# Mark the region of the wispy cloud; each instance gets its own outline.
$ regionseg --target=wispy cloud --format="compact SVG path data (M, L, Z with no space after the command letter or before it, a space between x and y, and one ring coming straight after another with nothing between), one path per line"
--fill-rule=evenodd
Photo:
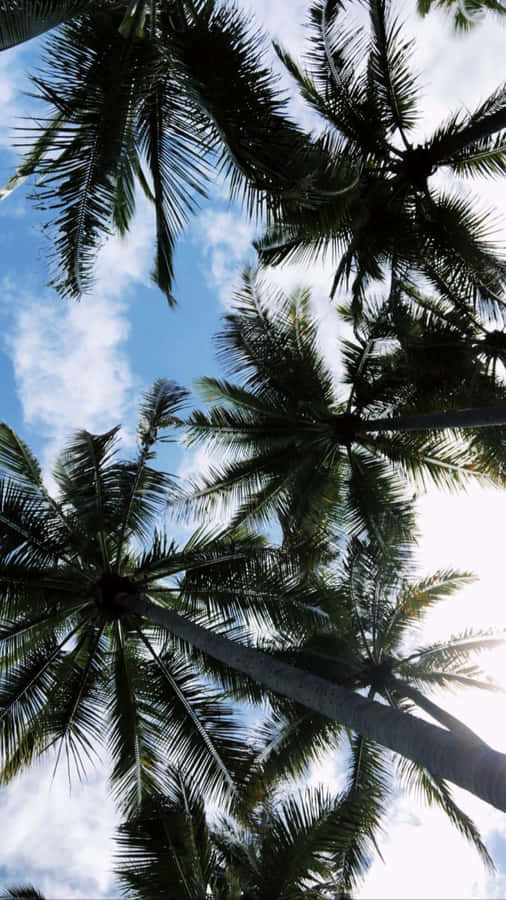
M39 304L32 299L15 316L15 332L8 342L24 417L29 424L42 426L44 432L56 443L70 430L78 426L98 431L103 430L119 420L125 412L126 396L133 384L133 377L129 363L122 351L122 345L127 338L129 327L125 314L125 306L105 299L93 299L79 305L68 306L64 309L53 300Z
M26 422L40 429L41 437L49 441L45 457L50 457L66 436L78 427L100 432L120 422L131 423L134 406L134 396L140 387L126 352L126 343L130 330L128 315L128 292L137 283L146 283L149 278L152 248L151 212L146 205L141 205L140 212L127 239L112 238L101 250L97 266L97 288L93 295L84 297L81 302L63 302L54 294L45 293L42 298L20 292L19 284L8 279L4 282L9 296L4 295L6 309L11 309L12 324L6 344L13 366L18 395Z
M52 784L50 763L33 767L1 791L0 816L4 825L2 832L2 871L0 883L4 886L20 883L33 883L51 900L73 900L79 898L110 898L117 896L111 871L112 835L118 820L112 801L108 794L105 776L100 773L93 776L85 783L73 782L70 794L66 773L61 765Z
M247 261L251 261L253 255L251 245L255 232L255 226L234 209L209 209L200 214L192 226L192 233L204 254L206 279L210 287L216 290L224 306L230 305L233 298L233 290L238 281L240 271Z
M14 139L14 128L19 118L24 115L27 102L22 92L27 89L28 81L25 72L26 67L23 61L23 48L19 47L0 54L0 147L11 147Z

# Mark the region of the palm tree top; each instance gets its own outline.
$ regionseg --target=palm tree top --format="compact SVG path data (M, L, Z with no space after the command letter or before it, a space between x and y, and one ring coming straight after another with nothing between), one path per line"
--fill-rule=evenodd
M383 532L397 535L396 546L412 541L413 522L405 476L423 488L429 482L452 488L477 475L503 483L505 460L501 429L486 429L490 436L483 439L478 428L465 432L455 424L453 433L437 432L422 417L416 432L405 413L419 412L423 401L429 414L438 400L446 411L453 409L452 391L463 370L455 364L455 372L438 373L437 392L430 392L409 355L402 355L402 378L396 378L395 358L387 345L362 332L342 344L342 375L340 384L331 373L322 352L307 290L299 289L288 295L269 291L265 280L247 271L235 306L217 337L218 354L230 379L202 378L198 383L203 396L211 405L208 412L194 411L186 422L189 442L204 442L222 452L222 460L209 475L191 482L180 506L183 511L206 513L217 497L230 500L234 522L264 522L274 514L292 530L313 536L332 527L346 536L367 534L381 542ZM489 404L503 398L499 377L484 371L477 380L476 397ZM456 399L462 400L462 384ZM478 376L474 362L470 369Z
M459 296L470 296L473 289L488 308L503 307L504 251L490 233L490 217L476 210L468 200L447 189L439 189L430 178L441 167L448 168L460 176L480 175L497 176L505 172L506 95L502 86L475 111L453 115L419 144L413 134L419 125L419 78L411 69L412 41L406 40L388 0L370 0L366 5L369 21L366 26L363 13L357 18L355 5L344 0L316 0L310 7L311 47L306 71L278 47L280 57L295 80L302 95L323 121L324 137L330 155L345 160L358 177L350 190L314 203L313 208L302 205L284 209L278 220L257 244L262 260L275 263L296 256L310 261L327 248L338 262L331 297L342 282L350 280L356 307L359 311L367 286L392 268L427 276L435 285L442 283Z
M155 250L154 279L172 305L173 256L176 239L217 173L226 177L233 198L242 200L250 216L262 215L273 198L294 194L300 181L309 178L317 192L332 176L324 161L324 147L317 147L287 115L287 101L265 59L265 38L238 9L210 0L169 0L93 3L88 0L46 0L36 3L6 1L0 5L0 40L6 45L59 25L48 37L42 67L32 78L34 94L46 107L26 131L26 156L0 195L4 198L30 175L36 174L35 203L49 215L46 224L53 238L54 285L64 296L78 297L92 288L95 253L111 231L124 235L130 228L139 191L155 206Z
M496 691L501 689L485 677L473 659L479 654L505 643L504 632L468 630L435 643L417 645L416 634L428 610L474 580L471 573L444 569L422 578L404 570L376 550L355 540L350 546L345 561L333 572L327 571L324 586L320 588L320 604L328 615L319 631L304 635L300 645L286 633L284 647L272 651L299 668L356 691L367 691L368 698L380 697L383 702L405 711L421 710L468 740L480 742L480 738L426 696L435 690L468 688ZM386 822L393 789L393 770L404 788L439 806L463 836L473 844L487 866L492 867L492 860L473 821L454 801L448 785L424 768L394 755L394 767L389 753L359 734L350 734L324 718L281 699L272 709L271 718L257 728L257 760L251 772L247 797L255 797L276 784L286 785L307 772L308 763L336 753L338 745L345 753L340 766L347 773L341 801L346 803L361 795L362 801L350 810L348 845L342 853L342 888L353 891L361 874L352 869L359 850L367 860Z
M62 753L81 774L105 740L112 763L112 783L116 795L127 810L139 804L145 794L164 790L167 757L190 769L203 790L230 801L235 791L235 780L249 753L232 710L210 683L211 665L202 676L196 660L178 639L126 612L120 600L146 597L233 637L245 639L252 620L271 628L287 614L293 600L280 601L281 585L290 567L266 548L263 538L243 533L229 536L197 530L180 550L160 524L174 479L153 467L154 448L164 429L174 425L187 393L172 382L159 379L147 393L141 405L137 457L122 462L117 459L118 428L97 436L81 430L57 459L53 471L59 494L53 497L44 486L39 465L29 449L7 425L0 425L0 557L0 642L3 649L0 676L0 778L5 783L22 767L51 747L56 751L56 765ZM247 627L243 597L249 600Z

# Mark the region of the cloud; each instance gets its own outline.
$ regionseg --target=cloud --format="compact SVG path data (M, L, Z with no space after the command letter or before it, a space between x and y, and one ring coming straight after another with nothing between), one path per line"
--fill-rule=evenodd
M0 870L0 885L7 887L15 883L33 883L51 900L73 900L79 898L110 898L117 896L111 871L112 835L119 820L107 790L106 776L102 773L96 773L85 782L73 781L71 793L63 764L57 771L54 781L51 784L52 764L48 762L31 768L2 790L0 814L5 826L2 832L2 854L3 864Z
M79 302L63 302L54 294L45 294L41 300L28 293L20 295L20 285L5 278L3 299L12 321L5 343L13 364L15 381L25 421L40 430L41 437L49 441L45 459L50 458L68 434L77 428L84 428L97 433L122 422L131 425L134 410L133 395L137 395L140 386L127 355L126 344L130 330L128 318L128 292L135 284L148 282L152 248L151 212L146 203L141 203L140 211L126 239L113 238L101 249L97 263L97 289Z
M27 101L22 96L22 91L28 89L28 80L25 73L25 67L22 61L24 48L20 47L0 53L0 147L11 148L15 137L14 127L17 120L26 113Z
M49 441L45 456L51 456L69 434L77 428L85 428L94 432L104 431L122 421L129 406L129 396L134 384L134 377L123 348L129 329L124 304L95 297L80 304L70 304L64 308L54 299L40 303L32 299L25 303L15 315L13 332L7 343L12 360L17 389L25 422L40 429L40 436Z
M222 303L226 306L231 303L234 287L238 280L239 272L247 261L256 227L237 211L232 209L217 209L204 210L191 225L191 232L195 240L199 243L204 256L206 281L211 288L216 290Z

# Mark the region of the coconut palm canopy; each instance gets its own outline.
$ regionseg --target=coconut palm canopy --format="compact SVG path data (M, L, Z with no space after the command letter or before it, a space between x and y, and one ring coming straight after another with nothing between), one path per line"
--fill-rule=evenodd
M494 682L484 678L472 658L505 642L504 634L469 630L429 645L417 645L416 634L429 610L474 579L470 573L446 570L421 579L357 540L353 542L339 571L328 569L317 575L320 606L328 615L323 628L307 635L297 647L287 633L284 648L272 648L277 655L328 680L366 693L369 698L377 696L397 709L422 710L449 729L476 743L481 739L427 696L435 690L454 687L490 691L500 690ZM343 798L351 799L359 792L365 799L353 809L355 830L342 855L342 890L351 890L357 886L353 865L362 840L374 846L387 819L393 796L393 770L401 787L423 796L430 806L439 805L461 834L474 844L487 866L492 863L479 832L468 815L455 803L449 785L426 769L394 754L394 765L390 754L378 745L296 705L278 701L269 722L262 724L257 733L258 755L250 780L249 792L253 796L282 779L298 777L307 772L307 764L341 748L347 760Z
M0 493L0 579L2 584L0 698L1 779L4 783L51 746L81 773L105 741L112 767L111 779L115 794L126 810L139 805L145 793L164 792L166 760L172 758L190 771L200 789L231 800L235 781L247 761L247 749L230 708L204 675L199 675L195 658L190 659L181 643L118 606L119 598L148 596L170 609L179 609L235 638L247 639L248 629L255 620L267 629L284 620L288 607L281 586L290 567L264 545L263 539L245 534L220 538L199 530L180 550L159 523L173 480L151 466L154 444L173 421L187 395L174 384L161 380L148 392L141 408L138 457L130 461L116 460L117 427L100 436L80 431L55 463L54 476L59 492L54 498L44 486L39 465L28 448L7 425L0 426L0 462L4 472Z
M347 158L356 171L355 189L328 199L312 209L296 204L284 211L282 223L271 226L257 245L263 261L275 263L292 258L314 261L324 250L330 250L337 264L331 295L346 281L351 280L355 311L359 312L367 285L384 275L384 269L424 275L439 288L450 290L459 303L478 301L491 308L503 306L504 252L494 245L489 215L477 210L461 193L437 186L430 177L442 168L464 177L475 174L497 177L505 172L506 99L502 85L473 112L452 114L433 134L418 144L412 135L419 120L419 77L413 73L410 60L412 43L405 38L388 0L371 0L366 6L370 22L365 26L355 4L336 0L315 0L310 9L311 43L306 70L280 49L280 55L306 101L321 118L327 144L336 157Z
M445 410L464 398L465 388L451 400L456 380L461 380L464 370L458 359L449 361L448 375L438 372L438 392L435 396L423 382L429 361L418 371L418 360L402 355L402 364L367 334L343 342L342 385L337 385L319 348L317 327L310 311L310 292L301 289L288 295L268 290L262 279L249 272L217 339L219 357L235 381L205 377L198 382L204 398L213 403L209 412L195 411L187 421L188 439L221 450L223 458L208 475L190 484L181 508L204 515L218 496L235 503L233 522L262 522L275 512L295 530L314 534L330 525L349 535L366 533L381 543L388 537L398 546L413 535L413 521L406 490L406 476L424 487L429 482L452 489L477 476L504 483L505 448L502 429L487 429L493 436L486 440L478 428L469 431L435 432L420 422L419 431L403 430L402 412L432 408L437 399ZM505 398L499 377L484 366L474 368L483 401Z
M338 798L321 789L300 791L289 797L268 795L252 809L247 821L242 823L221 817L210 825L206 823L203 802L191 785L177 778L170 796L147 802L137 815L120 827L117 838L118 846L116 871L126 896L149 900L162 896L212 898L216 900L283 900L287 898L312 900L335 897L337 888L336 865L339 847L348 833L348 807ZM356 868L360 869L363 860L357 859Z
M172 900L240 900L287 900L315 900L349 896L339 891L335 872L338 849L348 832L348 812L351 805L321 789L306 789L286 798L271 793L255 806L245 823L220 817L211 823L206 820L204 801L191 782L183 779L177 771L168 770L168 795L145 798L140 809L119 827L116 836L115 873L124 896L139 900L155 900L168 897ZM6 891L1 900L13 897L44 898L34 887L19 885ZM358 872L365 861L358 854L355 865Z
M242 196L252 216L264 209L266 196L289 197L308 173L315 193L336 183L331 167L325 166L323 146L313 145L286 115L286 99L280 93L263 58L263 38L237 10L209 0L157 2L6 3L0 4L0 33L5 46L62 22L61 27L48 37L42 68L32 79L35 96L45 102L45 111L26 131L26 158L3 191L5 197L30 174L37 174L36 204L50 212L48 221L54 240L55 286L64 295L74 297L91 290L94 258L102 239L112 231L127 233L135 211L138 188L154 203L156 222L155 281L173 304L172 289L174 240L219 170L227 177L234 197Z

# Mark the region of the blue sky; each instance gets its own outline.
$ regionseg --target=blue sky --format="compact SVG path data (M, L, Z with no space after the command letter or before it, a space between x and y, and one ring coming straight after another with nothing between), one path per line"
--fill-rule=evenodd
M193 377L217 372L211 341L244 261L251 258L250 243L255 228L225 202L222 188L217 186L214 197L193 221L177 247L175 294L180 302L176 310L169 310L163 296L151 285L152 229L151 213L143 201L129 237L123 242L113 238L99 255L95 292L78 304L61 301L48 287L47 244L22 187L0 205L0 417L18 430L47 466L65 439L77 426L100 432L122 421L131 440L137 402L142 391L157 377L167 376L190 388ZM20 880L36 882L51 899L115 896L109 865L115 813L101 769L85 784L74 784L69 796L65 772L59 771L51 786L51 768L41 763L0 794L0 887ZM495 879L485 877L478 858L438 814L402 796L396 798L382 844L385 863L376 862L359 896L366 898L504 897L506 893L506 828L504 817L460 791L458 798L488 836L500 869ZM465 496L426 495L420 502L422 533L419 562L425 571L448 565L476 569L482 581L433 615L424 637L448 635L468 625L506 624L501 606L504 498L495 491L474 488ZM446 21L438 14L424 24L417 21L411 4L398 5L402 16L419 36L416 59L426 73L426 122L430 127L461 103L472 106L501 80L506 31L493 21L465 39L454 38ZM0 57L0 182L7 181L14 163L11 128L28 107L21 93L25 66L36 58L37 44ZM298 54L303 38L304 0L250 0L247 4L271 33ZM324 346L331 355L338 328L327 298L329 269L294 267L271 275L273 281L288 287L300 280L313 286ZM454 696L448 706L497 747L506 752L503 700L479 697L479 702ZM163 466L185 472L202 461L202 456L171 448L160 457ZM310 772L310 780L340 784L340 771L335 759L328 759ZM497 184L479 186L480 195L506 209L506 188ZM504 676L505 656L500 654L486 663L496 677ZM297 101L293 110L307 120Z

